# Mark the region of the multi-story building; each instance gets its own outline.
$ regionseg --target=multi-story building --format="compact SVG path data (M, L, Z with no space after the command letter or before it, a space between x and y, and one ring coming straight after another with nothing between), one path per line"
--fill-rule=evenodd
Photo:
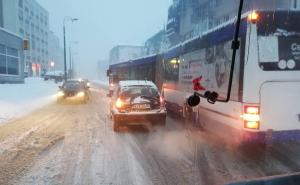
M145 51L144 54L147 55L157 54L161 52L160 51L163 49L163 45L164 41L163 43L165 36L165 30L162 30L160 31L154 35L145 42L145 48L144 46Z
M143 56L144 47L142 46L135 46L123 45L119 45L114 47L113 47L110 52L110 56L109 61L110 65L111 65L126 61L138 58L139 57Z
M237 15L239 0L173 0L173 4L169 7L168 22L166 30L168 41L171 47L179 43L196 36L200 35L209 30L233 18ZM245 12L250 10L267 9L275 10L278 9L300 9L300 0L275 0L271 1L265 0L246 0L244 6L243 11Z
M35 75L39 75L46 71L48 67L49 55L48 51L49 25L49 13L39 4L34 0L0 0L0 8L2 9L1 13L0 23L2 27L10 31L19 35L23 38L29 40L30 45L30 49L25 52L25 66L24 70L29 72L29 74Z
M58 70L62 71L64 70L63 55L63 50L60 45L60 41L58 37L51 31L49 32L48 45L48 55L49 59L47 67L48 72L49 71Z
M106 81L108 80L106 74L108 73L106 73L109 68L109 61L107 60L98 60L97 65L97 79L102 81Z

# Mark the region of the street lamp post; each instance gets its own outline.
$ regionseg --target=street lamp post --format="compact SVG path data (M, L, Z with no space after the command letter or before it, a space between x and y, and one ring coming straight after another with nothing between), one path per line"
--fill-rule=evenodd
M64 45L64 80L67 81L67 61L66 56L67 58L66 53L66 22L69 21L73 22L78 20L77 18L65 17L63 23L63 29Z

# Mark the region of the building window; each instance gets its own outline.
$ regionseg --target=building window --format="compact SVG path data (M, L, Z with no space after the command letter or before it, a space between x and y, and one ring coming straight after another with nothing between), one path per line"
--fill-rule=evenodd
M31 44L33 51L35 48L35 42L36 41L32 40Z
M5 55L6 54L6 50L5 46L0 44L0 54L4 54Z
M21 13L19 13L19 20L22 21L23 21L23 14Z
M6 62L6 56L1 54L0 55L0 74L7 74L7 72L6 65L7 67Z
M19 0L18 5L19 3L19 7L23 8L23 0Z
M18 57L18 50L13 48L7 48L7 55L13 56L14 57Z
M4 45L0 45L0 74L11 75L19 75L19 70L20 62L19 53L17 49L13 48L5 47Z
M18 75L19 73L19 59L14 57L7 57L7 74L12 75Z

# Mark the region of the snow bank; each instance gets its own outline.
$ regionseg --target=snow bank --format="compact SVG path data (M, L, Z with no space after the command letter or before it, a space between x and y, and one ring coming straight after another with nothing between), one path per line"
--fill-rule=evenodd
M54 101L55 99L55 95L58 89L58 85L51 81L44 81L40 78L26 78L24 84L0 84L0 124L8 121L9 120L17 118L25 115Z

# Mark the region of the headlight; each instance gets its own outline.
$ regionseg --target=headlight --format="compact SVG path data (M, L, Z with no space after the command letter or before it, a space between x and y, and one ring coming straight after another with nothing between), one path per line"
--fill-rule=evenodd
M122 108L124 105L123 101L119 98L118 98L115 104L116 107L118 108Z
M77 92L77 97L84 97L85 95L85 93L83 92L79 92L78 94Z
M90 85L89 81L87 84L88 88Z
M57 97L61 97L65 95L63 91L59 91L57 94Z

